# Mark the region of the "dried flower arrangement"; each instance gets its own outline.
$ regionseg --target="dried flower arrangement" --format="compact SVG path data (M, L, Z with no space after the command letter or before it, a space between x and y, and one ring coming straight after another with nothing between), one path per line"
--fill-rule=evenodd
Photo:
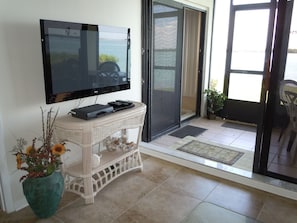
M62 163L61 160L61 155L68 151L65 147L65 143L60 143L54 144L53 139L54 123L56 119L58 112L55 113L53 117L52 113L53 113L52 109L49 110L46 117L44 117L44 112L41 107L42 119L42 137L33 139L32 144L26 147L27 143L25 139L21 138L17 139L17 143L12 150L16 156L17 168L18 169L27 171L28 173L20 178L20 182L21 181L27 178L35 178L49 176L55 171L59 169ZM37 146L37 141L41 142L39 146Z

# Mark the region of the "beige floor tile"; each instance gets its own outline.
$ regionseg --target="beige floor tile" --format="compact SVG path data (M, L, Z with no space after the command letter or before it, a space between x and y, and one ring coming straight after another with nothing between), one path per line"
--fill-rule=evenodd
M223 137L227 137L235 139L239 137L243 134L243 131L235 129L220 127L218 127L212 130L209 131L215 131L215 132Z
M205 176L195 171L189 169L183 168L185 169L180 170L175 176L168 179L168 180L160 187L165 188L173 193L179 193L179 194L188 196L196 198L202 200L206 198L211 192L219 183L219 181L215 178L205 175Z
M3 223L32 223L37 221L38 219L34 214L32 210L28 207L27 207L25 208L24 208L15 213L8 214L2 213L2 215L0 215L0 222Z
M111 223L159 223L159 221L155 221L153 220L149 217L147 217L141 213L135 210L129 210L119 217L114 221Z
M158 146L167 147L168 147L173 144L177 141L179 140L179 138L168 135L163 135L165 136L162 136L153 141L153 144Z
M187 196L178 193L174 193L162 187L163 188L158 188L152 193L140 200L135 207L131 208L131 212L125 214L132 216L131 213L135 215L135 212L138 217L141 216L141 218L139 222L143 222L141 220L144 219L145 221L149 219L153 222L172 223L178 223L182 221L193 209L200 201L200 200Z
M134 205L138 200L145 196L155 188L157 184L150 180L144 177L139 175L139 173L134 174L132 172L122 176L113 182L97 194L98 200L102 196L109 200L113 202L118 206L124 209L127 209Z
M239 137L236 139L230 144L231 146L243 149L251 151L254 151L255 149L255 137L252 139L248 139Z
M57 217L55 216L52 217L47 219L39 219L34 223L64 223L64 221L63 221Z
M256 218L261 208L262 208L265 197L265 193L246 187L233 183L227 183L221 184L215 188L209 196L204 200L217 205L238 213L252 218Z
M144 167L143 168L144 170L140 175L158 184L163 182L169 178L171 176L176 174L177 172L181 167L177 165L171 164L173 163L167 162L159 159L153 158L149 158L151 159L144 160L143 163Z
M239 214L223 208L210 203L205 202L201 202L194 210L183 222L184 223L237 223L253 223L257 222L255 220Z
M83 200L80 200L80 201L67 207L62 211L55 214L57 215L54 215L63 221L61 222L78 223L84 222L93 223L101 221L99 222L112 222L113 218L110 215L109 211L107 212L104 206L108 203L108 201L100 203L98 202L93 203L95 204L90 204L86 205ZM115 205L111 207L119 209L119 207ZM110 212L114 211L111 208ZM111 205L107 206L110 207Z
M110 184L96 195L94 204L85 205L83 198L73 204L70 205L62 211L57 213L57 216L63 220L63 222L86 222L86 218L88 222L111 222L132 206L142 197L144 196L156 186L156 184L144 178L137 175L137 172L131 172L119 178Z
M296 211L297 203L296 201L292 201L274 196L268 196L259 215L257 219L262 222L267 223L279 222L286 223L296 223L297 221L297 213Z
M71 192L67 192L67 191L61 196L63 196L63 200L62 198L61 201L59 205L58 211L62 209L75 202L77 200L82 198L78 195Z
M151 156L141 153L141 157L142 161L143 161L150 158Z
M213 142L218 143L225 145L230 145L234 142L235 138L233 137L227 137L223 135L216 135L216 137L212 139Z

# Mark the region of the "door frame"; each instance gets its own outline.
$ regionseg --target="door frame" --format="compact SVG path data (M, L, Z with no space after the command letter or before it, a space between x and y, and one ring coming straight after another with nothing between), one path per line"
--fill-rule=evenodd
M150 90L148 83L150 83L152 78L149 74L151 73L151 67L152 59L150 54L150 50L152 47L152 42L151 38L147 38L152 36L152 20L149 18L152 18L152 0L142 0L142 25L141 29L142 33L141 42L142 46L141 50L142 56L142 78L141 82L142 86L142 102L147 105L147 110L144 124L142 134L142 139L145 143L151 141L152 136L151 131L151 125L150 125L152 117L151 116L151 99L149 94Z
M274 20L275 14L276 2L277 1L273 0L269 3L250 4L240 5L232 5L232 0L230 2L230 9L229 28L228 35L227 52L226 59L224 84L224 88L223 92L228 96L229 85L230 75L232 72L239 73L246 73L252 75L262 75L262 87L261 91L260 102L255 102L239 100L231 99L228 98L225 105L222 113L222 117L227 119L249 123L258 124L262 123L263 119L259 115L263 110L263 108L266 96L267 88L265 85L266 76L269 75L270 66L270 62L272 47L272 42L274 26ZM239 70L235 70L231 69L231 61L233 41L235 19L235 15L236 11L255 10L259 9L269 9L270 11L268 23L268 27L266 45L265 57L263 63L263 71ZM246 114L246 111L249 111L249 114ZM235 108L242 108L238 109Z
M1 206L0 211L2 210L8 213L15 211L15 208L13 204L13 200L11 186L11 181L6 179L10 179L7 162L7 155L5 151L4 138L3 127L3 123L1 113L0 115L0 203L1 201L0 208Z

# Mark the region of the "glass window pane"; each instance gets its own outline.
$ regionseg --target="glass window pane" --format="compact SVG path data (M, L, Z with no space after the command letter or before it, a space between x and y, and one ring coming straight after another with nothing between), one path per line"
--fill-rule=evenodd
M177 11L177 9L170 7L169 7L162 5L154 4L153 9L153 13L157 13L172 12Z
M231 63L231 69L242 70L263 71L264 67L265 52L268 28L269 10L265 9L266 10L260 10L236 11L235 17L233 47Z
M154 41L154 48L157 49L174 49L176 48L177 40L178 18L179 17L167 17L169 18L165 18L155 19L154 28L154 32L155 36Z
M255 102L260 102L261 89L262 85L262 75L241 74L235 73L231 73L230 76L228 98L238 100L248 101Z
M294 4L293 9L292 19L291 24L289 38L288 54L287 55L286 65L284 79L289 79L297 81L297 4Z
M155 69L153 73L154 74L153 78L154 78L153 84L154 82L154 87L153 85L154 90L173 92L174 92L175 86L175 70L171 70Z
M297 81L297 52L292 51L288 51L287 58L286 62L285 75L284 79L288 79Z
M176 63L176 50L174 49L172 50L155 50L154 55L154 65L157 66L175 67Z

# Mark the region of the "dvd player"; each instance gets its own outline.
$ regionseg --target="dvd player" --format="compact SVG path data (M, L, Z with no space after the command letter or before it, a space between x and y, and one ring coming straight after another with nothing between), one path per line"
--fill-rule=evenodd
M113 111L113 107L109 105L94 104L94 105L87 106L74 109L73 109L70 111L71 115L78 118L87 120L99 117L109 113L112 113Z

